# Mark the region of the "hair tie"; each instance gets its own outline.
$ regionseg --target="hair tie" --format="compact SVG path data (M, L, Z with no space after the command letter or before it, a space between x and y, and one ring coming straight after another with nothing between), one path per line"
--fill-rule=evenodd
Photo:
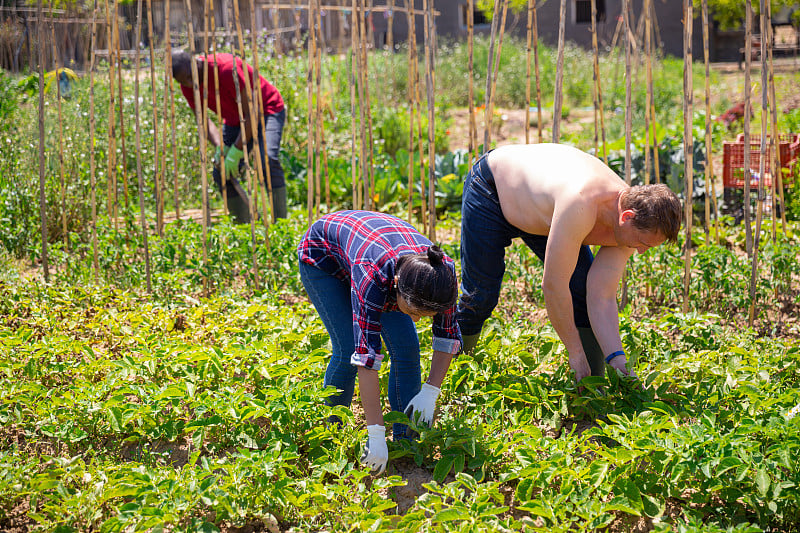
M622 355L623 357L626 353L622 350L618 350L608 355L605 359L606 363L610 364L611 360L612 360L618 356Z

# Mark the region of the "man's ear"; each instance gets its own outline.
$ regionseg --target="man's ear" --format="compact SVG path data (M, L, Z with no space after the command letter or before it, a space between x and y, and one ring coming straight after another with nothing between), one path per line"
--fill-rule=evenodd
M620 212L620 224L621 224L634 218L636 214L634 210L632 209L627 209Z

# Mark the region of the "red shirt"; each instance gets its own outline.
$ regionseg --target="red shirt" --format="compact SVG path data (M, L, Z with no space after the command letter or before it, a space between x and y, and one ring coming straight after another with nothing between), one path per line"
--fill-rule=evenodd
M208 62L208 109L220 115L224 124L231 126L236 126L240 124L238 108L236 101L236 88L233 77L234 68L233 64L234 56L228 53L216 53L217 58L221 110L217 110L214 77L214 54L210 54L200 57ZM281 95L275 87L259 75L262 101L265 115L277 113L284 109L284 103ZM236 72L238 76L239 89L242 99L246 98L246 89L242 58L236 58ZM181 86L181 91L192 109L195 109L193 88ZM246 64L250 81L250 87L253 88L253 67ZM201 79L199 80L200 98L203 97L202 69L199 73Z

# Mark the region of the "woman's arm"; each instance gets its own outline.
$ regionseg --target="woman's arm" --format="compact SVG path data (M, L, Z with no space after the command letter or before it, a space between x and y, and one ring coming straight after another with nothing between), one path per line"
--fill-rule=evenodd
M380 400L380 393L378 371L359 366L358 369L358 375L359 389L366 420L366 425L383 425L382 406Z

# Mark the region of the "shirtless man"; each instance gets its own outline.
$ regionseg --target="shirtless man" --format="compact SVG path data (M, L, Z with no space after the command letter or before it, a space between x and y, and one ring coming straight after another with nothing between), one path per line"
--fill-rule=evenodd
M616 292L628 258L665 242L676 240L682 217L681 204L676 195L664 185L630 187L600 160L575 148L558 144L533 144L500 147L481 157L471 170L465 183L462 208L462 293L458 307L458 319L462 334L464 351L469 353L477 343L483 324L497 304L505 266L505 249L514 237L520 237L544 263L543 290L548 316L569 354L569 363L578 381L589 375L604 375L604 362L628 375L636 376L633 369L627 369L619 331ZM588 245L601 245L595 258Z

